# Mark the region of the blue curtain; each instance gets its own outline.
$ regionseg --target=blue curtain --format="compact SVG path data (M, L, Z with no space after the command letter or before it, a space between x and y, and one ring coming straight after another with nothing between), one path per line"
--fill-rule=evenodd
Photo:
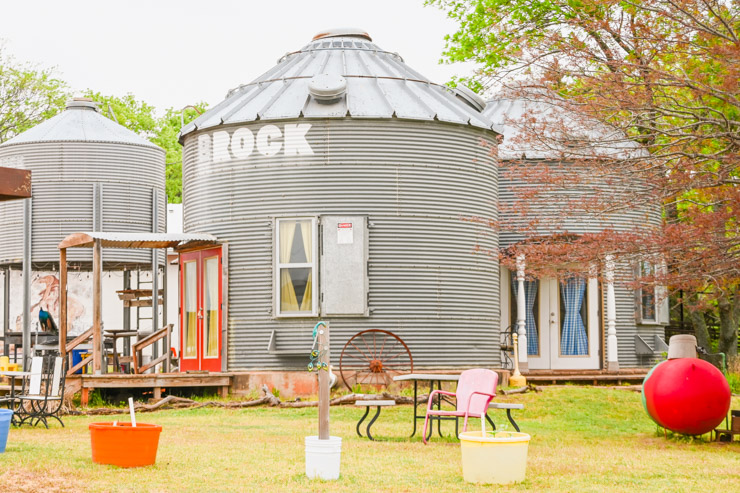
M588 340L585 326L580 313L583 304L586 286L586 279L578 277L572 277L560 282L561 295L565 309L565 313L562 330L561 339L561 355L588 355Z
M527 339L527 355L535 355L539 354L539 342L537 326L533 310L538 289L538 280L524 280L525 306L525 324ZM512 272L512 289L515 300L518 295L518 283L516 278L516 274Z

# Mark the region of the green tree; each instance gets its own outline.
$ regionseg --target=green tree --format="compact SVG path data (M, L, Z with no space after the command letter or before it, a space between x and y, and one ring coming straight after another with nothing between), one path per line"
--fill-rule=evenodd
M206 105L202 102L196 107L188 107L182 111L171 108L167 109L162 117L157 117L156 108L138 99L132 93L121 96L106 95L89 90L84 94L100 104L100 112L162 148L166 153L166 190L169 203L182 203L182 148L178 141L178 137L182 122L189 122L202 112Z
M5 141L49 118L63 109L69 96L67 85L55 77L52 69L40 69L31 65L18 63L10 56L5 54L0 45L0 143Z
M173 108L167 109L164 115L157 121L157 135L150 140L166 150L166 184L169 203L182 203L182 146L177 142L181 126L193 120L207 108L206 104L202 102L194 106L189 106L180 111Z

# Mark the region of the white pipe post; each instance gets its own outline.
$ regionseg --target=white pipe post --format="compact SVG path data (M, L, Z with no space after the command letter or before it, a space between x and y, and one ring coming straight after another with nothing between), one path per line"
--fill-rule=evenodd
M520 371L523 373L528 373L527 337L526 330L526 314L525 291L524 283L525 277L525 254L520 254L516 256L517 278L518 287L517 292L517 328L519 343L518 354Z
M319 362L320 366L318 370L319 402L319 440L330 440L330 391L328 366L330 361L330 342L329 325L323 323L318 328L318 349L320 356ZM327 369L321 369L325 363Z
M607 286L606 300L607 310L607 371L614 372L619 371L618 352L618 345L616 329L616 304L614 286L615 264L613 255L606 255L605 275Z

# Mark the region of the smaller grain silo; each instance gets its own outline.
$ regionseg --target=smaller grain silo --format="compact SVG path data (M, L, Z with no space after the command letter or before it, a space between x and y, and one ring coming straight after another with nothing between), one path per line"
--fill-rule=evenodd
M97 104L86 98L76 98L68 103L65 111L0 145L0 165L31 170L33 178L32 198L20 203L0 204L0 266L5 272L4 328L6 336L20 325L27 334L41 306L58 317L59 278L59 252L56 245L67 235L78 231L163 232L165 227L165 154L162 149L100 113ZM115 271L152 268L152 253L144 250L111 250L105 252L104 270ZM69 289L73 307L69 314L69 325L75 334L92 324L88 300L83 292L76 293L74 278ZM70 253L71 272L79 277L91 268L92 252L79 249ZM24 355L30 342L24 339Z
M540 93L490 100L484 114L503 127L504 140L498 151L502 162L499 190L501 213L500 249L514 249L518 243L561 235L576 236L604 231L629 232L660 225L660 204L621 208L607 213L588 213L573 205L580 200L585 201L593 193L618 195L619 186L613 178L597 172L585 163L614 163L621 159L640 159L646 152L622 134L569 111L567 103L556 96ZM659 347L664 347L664 325L668 323L668 305L662 290L649 288L635 292L623 281L635 279L633 270L656 268L648 265L634 265L619 259L609 258L600 266L602 282L596 277L559 279L549 278L523 280L527 270L527 259L522 255L518 275L501 267L501 330L517 325L520 336L526 335L526 346L520 346L520 358L530 370L617 370L621 367L638 367L652 364ZM559 183L533 199L528 190L551 183ZM521 201L531 200L537 205L529 208ZM631 180L628 186L639 187L637 180ZM577 141L565 139L575 135L580 137Z

